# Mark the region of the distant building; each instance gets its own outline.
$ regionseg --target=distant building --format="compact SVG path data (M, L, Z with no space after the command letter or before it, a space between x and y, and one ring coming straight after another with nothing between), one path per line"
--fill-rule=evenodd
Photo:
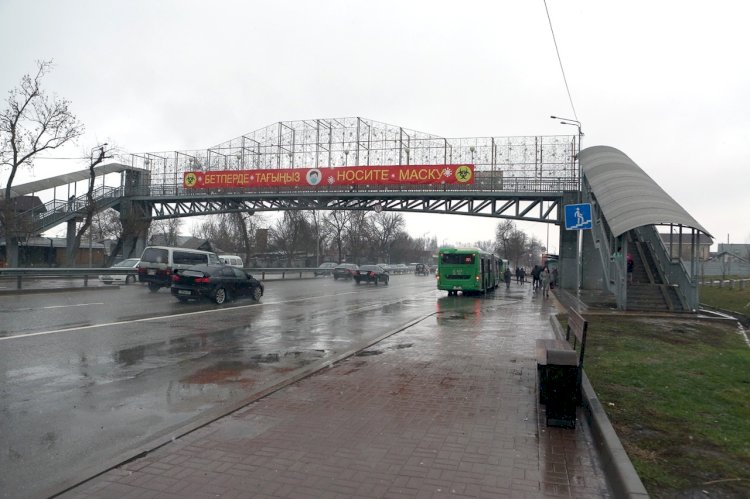
M670 254L671 258L680 258L687 261L691 260L692 256L691 253L692 239L690 233L684 233L680 240L680 235L675 233L671 234L665 234L661 233L660 237L665 247ZM707 260L710 256L710 247L713 242L712 238L700 232L696 246L696 258L700 260Z
M171 245L170 242L166 237L160 234L152 235L148 245L155 246L173 246L182 248L216 252L219 249L214 247L210 241L192 236L175 236Z
M25 239L19 240L19 267L66 267L66 238L36 236ZM106 253L104 243L93 242L90 247L87 238L82 238L80 245L75 257L74 267L88 267L90 262L92 267L106 267ZM0 267L5 261L6 240L0 238Z
M750 262L750 244L740 244L718 243L718 255L726 255L726 257L736 260L740 260L746 262Z

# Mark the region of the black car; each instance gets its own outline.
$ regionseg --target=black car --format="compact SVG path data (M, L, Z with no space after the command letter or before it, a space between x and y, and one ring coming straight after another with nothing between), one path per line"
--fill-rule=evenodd
M172 277L171 293L182 302L192 299L208 298L219 304L229 300L243 296L250 296L253 300L258 301L264 293L264 288L263 284L240 268L224 265L196 265L185 269L177 270Z
M363 265L353 272L353 278L357 284L363 283L373 283L377 286L379 281L387 285L389 284L389 274L381 265Z
M351 279L353 276L353 272L359 268L356 264L346 263L342 263L333 268L332 273L335 280L342 279Z

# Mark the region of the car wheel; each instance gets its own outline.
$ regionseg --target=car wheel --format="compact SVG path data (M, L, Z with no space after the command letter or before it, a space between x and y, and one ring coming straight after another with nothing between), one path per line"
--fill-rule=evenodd
M221 288L217 289L214 297L214 301L218 304L223 304L227 299L227 293L225 289L224 288Z
M135 280L135 276L127 275L129 276L126 276L125 284L127 285L134 282Z
M158 284L154 283L149 283L148 285L150 292L154 293L158 291L160 288L160 286Z
M252 290L251 294L251 298L256 301L259 301L262 295L261 289L260 286L257 286Z
M334 280L338 280L338 276L334 275Z
M378 279L379 281L378 277L375 277L374 281L374 285L377 286L378 286Z
M389 278L386 278L385 283L386 286L389 285Z

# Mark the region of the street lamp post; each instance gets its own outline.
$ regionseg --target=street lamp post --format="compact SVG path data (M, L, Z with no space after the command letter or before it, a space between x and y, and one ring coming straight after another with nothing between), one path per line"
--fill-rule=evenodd
M553 115L549 118L555 119L559 119L561 124L575 126L578 130L578 139L576 155L576 160L578 164L578 170L577 168L579 195L579 202L581 201L580 196L581 196L580 191L582 187L582 173L581 169L580 160L578 156L581 150L581 140L584 135L582 131L582 126L580 121L572 119L559 117Z
M551 115L550 118L555 119L559 119L561 124L575 126L578 131L578 141L575 159L577 163L577 174L578 178L577 187L577 203L583 203L583 192L582 171L580 159L581 141L583 135L581 122L574 119L560 117ZM578 229L577 240L577 256L576 287L576 292L580 292L582 285L582 271L583 231Z

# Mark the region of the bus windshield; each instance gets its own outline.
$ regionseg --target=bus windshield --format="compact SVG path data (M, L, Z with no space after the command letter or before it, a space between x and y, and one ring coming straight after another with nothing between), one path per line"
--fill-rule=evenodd
M475 255L471 254L449 253L443 253L442 256L442 263L445 264L458 265L473 264L475 260Z

